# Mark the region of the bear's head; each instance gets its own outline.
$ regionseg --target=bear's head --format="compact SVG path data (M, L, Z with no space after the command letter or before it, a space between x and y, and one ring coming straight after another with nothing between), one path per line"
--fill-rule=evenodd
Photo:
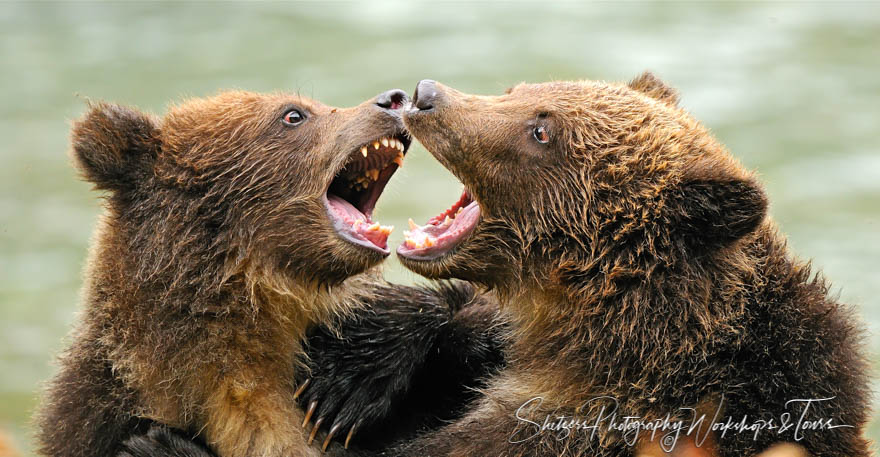
M97 188L107 192L107 214L101 236L117 244L117 254L129 257L126 264L134 269L130 281L161 284L165 288L212 295L240 278L251 285L260 278L245 278L248 274L263 275L266 280L283 282L290 279L310 283L331 285L378 264L388 253L386 241L390 229L372 221L372 212L385 186L401 162L411 141L402 123L400 109L407 99L404 92L395 89L352 108L334 108L297 95L230 91L208 98L190 100L171 108L162 120L124 106L96 103L72 128L72 154L76 166Z
M648 72L626 85L586 81L518 85L500 96L473 96L428 80L420 82L403 119L411 133L464 184L465 189L457 204L422 227L411 227L398 253L406 267L429 277L457 277L500 286L526 278L560 281L572 286L590 277L642 279L655 267L681 258L706 256L723 249L755 230L764 218L768 202L760 185L702 126L677 106L677 93Z

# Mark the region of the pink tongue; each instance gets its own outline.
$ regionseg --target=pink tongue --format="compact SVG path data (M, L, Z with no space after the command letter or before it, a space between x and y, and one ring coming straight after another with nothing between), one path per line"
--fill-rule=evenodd
M328 194L327 196L329 205L337 214L351 224L358 219L366 221L367 219L365 215L347 201L335 195Z
M347 201L337 196L328 194L328 205L339 218L343 219L348 229L382 249L386 249L388 234L384 233L379 230L366 230L372 223L364 214ZM362 222L356 225L356 221Z

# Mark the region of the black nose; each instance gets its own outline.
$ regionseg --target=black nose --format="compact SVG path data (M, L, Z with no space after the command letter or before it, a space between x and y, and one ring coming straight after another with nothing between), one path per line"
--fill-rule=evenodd
M407 96L405 92L399 89L392 89L379 95L376 100L376 104L382 108L394 110L401 108L407 100Z
M439 98L440 94L435 81L426 79L418 83L413 96L413 105L420 110L428 110L434 107L435 104Z

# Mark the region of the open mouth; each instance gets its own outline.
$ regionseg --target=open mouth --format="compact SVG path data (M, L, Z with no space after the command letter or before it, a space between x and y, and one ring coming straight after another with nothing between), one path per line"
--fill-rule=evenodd
M368 142L352 152L345 166L339 171L327 190L325 203L332 223L338 234L349 242L388 255L387 239L394 227L383 226L371 219L377 201L394 172L402 165L404 157L411 141L407 134L401 133Z
M447 210L429 220L424 226L419 226L409 219L409 230L404 232L405 240L397 250L398 254L406 258L417 260L429 260L434 259L450 251L472 232L480 220L480 207L466 188L458 201Z

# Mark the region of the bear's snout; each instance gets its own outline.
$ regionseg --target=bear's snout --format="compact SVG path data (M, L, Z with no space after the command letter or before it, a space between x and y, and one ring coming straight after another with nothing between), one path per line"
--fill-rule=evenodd
M434 108L436 104L442 97L442 92L440 91L436 81L426 79L420 81L417 85L413 97L413 106L420 111L426 111Z
M380 94L376 99L376 105L383 109L394 110L400 109L406 103L408 98L406 93L402 90L398 89L393 89Z

